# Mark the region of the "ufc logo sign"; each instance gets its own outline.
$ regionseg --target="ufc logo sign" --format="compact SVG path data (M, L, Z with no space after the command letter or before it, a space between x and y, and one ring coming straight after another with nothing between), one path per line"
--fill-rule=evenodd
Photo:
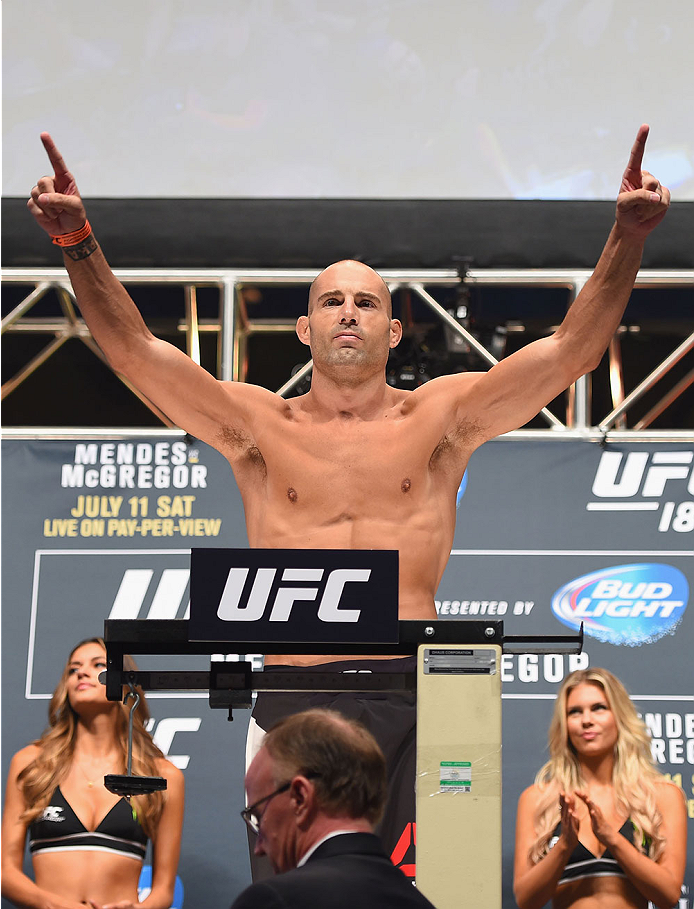
M694 460L694 454L691 450L648 452L644 451L630 452L625 457L623 453L607 451L602 453L593 484L592 491L595 496L603 498L627 498L637 496L640 488L642 497L658 497L664 494L666 484L672 481L688 481L686 489L689 494L694 494L694 471L691 466ZM676 485L684 492L684 482Z
M317 618L323 622L358 622L362 609L340 609L340 601L346 583L365 583L371 578L371 569L334 569L326 574L323 568L285 568L281 576L282 582L311 582L317 586L302 587L292 586L280 586L274 597L268 618L269 622L289 622L295 601L316 601L322 590L317 611ZM250 572L249 568L232 568L229 573L217 612L218 617L224 621L256 622L262 618L268 607L278 568L258 568L246 604L242 607L241 599Z
M191 550L189 641L255 642L260 650L266 642L342 643L395 643L398 639L398 552L383 550L315 550L223 549L201 548Z

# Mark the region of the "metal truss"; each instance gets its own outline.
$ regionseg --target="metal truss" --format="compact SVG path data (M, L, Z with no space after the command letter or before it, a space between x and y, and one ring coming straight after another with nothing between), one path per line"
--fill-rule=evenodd
M247 340L252 334L294 332L295 318L265 320L249 318L243 288L269 286L308 286L319 270L118 269L114 274L125 286L150 285L179 287L184 292L184 316L176 327L186 335L188 355L200 363L200 333L213 331L217 336L217 377L224 380L244 381L248 363ZM625 393L619 331L614 337L608 349L611 410L594 426L590 424L591 402L591 375L583 376L569 389L564 423L546 408L541 412L549 428L533 432L586 437L604 438L607 433L642 432L694 383L694 367L627 432L626 415L633 405L694 348L694 330L634 388ZM75 297L65 270L13 268L2 271L2 283L30 286L26 295L2 321L2 333L34 333L48 337L46 346L1 387L3 399L51 357L68 339L78 338L104 362L108 363L75 309ZM408 290L489 366L498 362L492 353L436 300L431 291L439 287L460 287L463 282L457 270L384 270L380 272L393 294ZM566 289L571 304L591 275L591 271L563 269L471 269L463 279L467 286L557 287ZM640 270L634 286L638 288L694 288L694 270ZM218 319L202 320L198 318L197 291L204 287L218 288L220 302ZM33 317L32 310L49 291L56 292L62 314L57 318ZM310 360L278 389L279 395L288 395L312 369ZM160 418L166 427L175 428L167 417L120 375L121 380ZM694 303L689 317L694 321Z

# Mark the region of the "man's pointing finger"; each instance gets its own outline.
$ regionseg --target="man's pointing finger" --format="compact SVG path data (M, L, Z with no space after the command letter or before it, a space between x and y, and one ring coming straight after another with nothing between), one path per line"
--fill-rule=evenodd
M45 132L41 134L41 141L46 151L56 176L68 175L69 173L64 161L49 133Z
M629 159L626 170L640 172L647 138L649 133L649 125L643 124L639 129L638 133L631 150Z

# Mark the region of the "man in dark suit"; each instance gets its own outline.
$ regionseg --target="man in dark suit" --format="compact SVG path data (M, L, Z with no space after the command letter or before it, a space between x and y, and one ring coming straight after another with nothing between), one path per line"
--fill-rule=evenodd
M373 736L360 724L333 711L314 709L282 719L269 730L245 777L249 805L241 815L257 836L255 853L267 855L277 874L246 889L233 903L232 909L426 909L435 908L391 862L372 831L384 808L386 793L385 759Z

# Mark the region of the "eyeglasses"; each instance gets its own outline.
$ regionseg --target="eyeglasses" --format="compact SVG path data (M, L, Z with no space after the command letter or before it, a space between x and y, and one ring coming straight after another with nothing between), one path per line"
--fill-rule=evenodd
M260 824L264 813L267 808L267 803L276 796L286 791L291 787L292 781L290 780L268 795L258 800L252 805L247 807L240 812L242 818L254 834L258 834L260 830ZM312 772L303 775L308 779L320 777L319 773ZM258 806L265 802L266 804L262 812L258 812Z
M267 803L276 796L288 790L291 785L291 781L289 781L270 794L260 799L240 812L241 816L253 833L257 835L259 832L261 819L264 812L258 812L258 806L264 802Z

